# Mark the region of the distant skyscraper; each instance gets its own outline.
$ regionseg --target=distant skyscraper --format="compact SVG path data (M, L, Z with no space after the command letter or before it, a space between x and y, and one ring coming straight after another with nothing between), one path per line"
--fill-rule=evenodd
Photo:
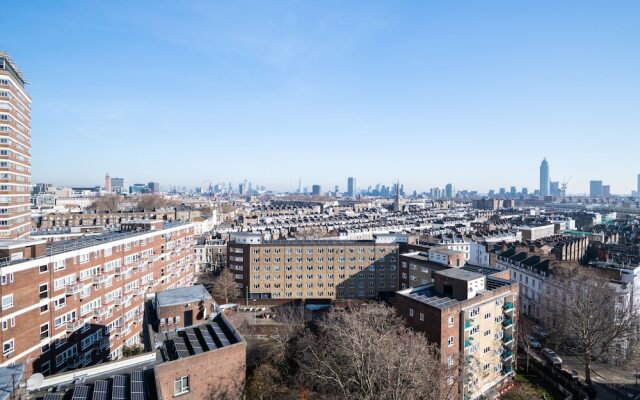
M3 206L2 225L0 225L0 238L7 239L28 238L31 228L30 205L30 198L28 194L31 189L31 154L31 136L30 132L31 98L25 90L26 80L22 73L9 55L0 50L0 137L3 137L1 159L4 173L0 177L3 193L3 202L9 202L9 206Z
M112 191L111 179L108 173L107 173L105 177L105 191L109 193Z
M553 196L560 196L561 194L560 186L560 182L556 181L551 181L550 184L550 195Z
M319 185L312 185L312 195L320 195L321 191L321 186Z
M348 178L347 189L347 196L351 197L355 197L356 193L356 179L352 177L350 177Z
M453 185L450 183L446 185L445 190L445 194L446 198L450 198L449 199L453 197Z
M527 194L528 196L528 188L524 187L523 186L521 193L522 191L522 194L526 196Z
M158 182L149 182L148 185L149 191L152 193L159 193L160 191L160 186ZM211 184L210 184L208 189L210 193L211 191L210 186L211 188Z
M542 162L540 166L540 196L550 196L550 184L549 169L549 165L545 157Z
M611 194L611 190L610 185L603 185L602 188L602 197L609 198Z
M599 180L594 180L590 181L590 197L594 198L598 198L603 196L603 181Z
M300 195L303 191L302 186L302 182L301 178L299 178L298 187L298 192Z
M111 178L111 185L113 192L120 194L125 194L129 192L129 187L124 178L123 178L113 177L115 178Z

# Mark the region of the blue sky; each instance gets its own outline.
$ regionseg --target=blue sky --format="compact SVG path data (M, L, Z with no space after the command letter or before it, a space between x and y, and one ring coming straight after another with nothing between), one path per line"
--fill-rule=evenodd
M611 184L613 193L626 193L635 188L640 144L640 1L503 1L230 1L29 1L5 0L0 8L0 47L11 54L32 84L33 181L62 185L99 184L106 172L134 182L156 180L164 184L199 185L203 180L236 182L244 178L281 190L293 189L301 176L305 185L339 186L345 191L347 176L356 176L360 186L401 179L407 189L420 191L451 182L457 187L484 191L502 186L537 187L539 162L546 156L550 161L552 179L574 176L568 190L573 193L587 192L589 179L601 179Z

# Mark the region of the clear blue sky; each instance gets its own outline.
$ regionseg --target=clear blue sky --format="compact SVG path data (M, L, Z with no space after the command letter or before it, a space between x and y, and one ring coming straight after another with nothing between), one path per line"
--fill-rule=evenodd
M292 189L301 176L305 185L320 183L326 189L338 184L345 191L347 176L356 176L359 186L401 179L407 189L420 191L451 182L457 187L484 191L502 186L538 187L538 166L543 157L549 158L552 179L573 176L569 192L587 192L589 179L602 179L611 184L613 193L631 192L640 169L640 2L636 1L251 1L32 1L4 0L0 9L0 47L11 54L32 83L33 182L51 182L59 185L100 184L106 171L134 182L156 180L164 184L199 185L203 180L235 182L245 178L280 190Z

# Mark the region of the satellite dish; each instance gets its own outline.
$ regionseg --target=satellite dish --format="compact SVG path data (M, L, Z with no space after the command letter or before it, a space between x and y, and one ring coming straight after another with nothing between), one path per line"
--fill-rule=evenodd
M43 374L39 373L34 373L27 381L27 391L31 391L39 389L42 385L44 381L44 377Z

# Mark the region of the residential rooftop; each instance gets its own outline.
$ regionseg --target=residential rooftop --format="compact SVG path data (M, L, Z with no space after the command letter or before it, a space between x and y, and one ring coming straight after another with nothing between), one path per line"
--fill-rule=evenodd
M156 294L156 302L157 306L162 307L177 305L202 301L202 300L211 298L211 296L203 285L195 285L193 286L184 287L163 291Z

